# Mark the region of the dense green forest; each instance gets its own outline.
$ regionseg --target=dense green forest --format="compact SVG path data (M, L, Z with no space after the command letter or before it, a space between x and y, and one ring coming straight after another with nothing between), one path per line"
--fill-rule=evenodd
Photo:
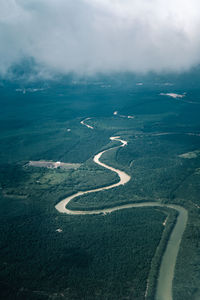
M159 264L171 231L176 219L175 213L169 210L148 208L124 210L107 215L91 216L71 216L58 213L54 205L67 196L77 192L112 184L119 180L116 174L93 163L93 156L100 151L121 145L115 141L110 141L110 136L119 136L129 142L127 146L110 150L103 155L101 160L107 164L125 171L132 177L126 185L102 192L85 195L70 202L69 207L76 210L84 210L114 206L126 203L153 201L184 206L189 212L188 224L182 242L177 262L173 288L175 300L199 299L200 295L199 245L200 237L199 224L200 192L200 124L199 119L200 99L196 73L192 83L188 74L180 76L159 76L153 73L145 77L137 77L130 74L92 78L67 78L52 82L9 82L1 81L0 88L2 113L0 117L0 199L1 203L0 218L0 291L2 299L56 299L144 299L148 277L153 296L155 290ZM36 168L27 165L28 161L41 159L73 163L81 163L81 167L75 170ZM183 99L174 99L159 94L165 92L187 93ZM95 129L88 128L79 122L88 117L92 117L86 122ZM171 217L164 230L163 223L168 214ZM191 157L186 154L190 152L196 153ZM135 85L142 80L143 86ZM164 85L169 81L173 85Z
M42 213L5 219L1 219L1 257L2 265L0 278L2 299L48 299L56 295L57 299L61 299L63 294L65 299L121 299L125 297L137 299L143 299L152 258L158 245L163 228L162 224L166 216L161 212L150 209L135 209L117 212L107 216L76 217L60 215L55 212L50 214ZM56 232L59 228L63 232Z

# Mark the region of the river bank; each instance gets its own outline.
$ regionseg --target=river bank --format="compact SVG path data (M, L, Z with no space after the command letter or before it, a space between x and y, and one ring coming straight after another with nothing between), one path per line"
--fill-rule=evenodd
M100 159L103 154L114 148L110 148L101 152L94 156L93 161L99 165L112 171L118 174L120 180L116 183L111 185L95 189L87 190L89 191L78 192L64 199L54 207L61 213L73 215L86 215L105 214L124 209L136 208L141 207L165 207L176 210L178 214L177 220L169 238L166 249L162 258L157 283L156 293L155 300L173 300L172 291L172 287L174 272L175 267L181 240L185 229L187 224L188 214L186 210L182 207L176 205L164 204L157 202L150 202L132 203L103 209L83 211L84 210L73 210L67 209L67 204L73 199L82 195L106 190L114 188L118 186L126 184L131 178L129 175L122 171L114 168L101 162ZM125 147L128 142L123 140L118 137L112 137L109 139L121 142L121 145L117 147ZM148 295L148 291L146 292L146 299Z

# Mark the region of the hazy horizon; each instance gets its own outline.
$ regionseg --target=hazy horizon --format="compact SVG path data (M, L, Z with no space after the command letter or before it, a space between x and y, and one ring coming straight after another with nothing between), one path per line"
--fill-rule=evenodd
M33 59L38 67L41 74L46 72L66 74L70 72L92 74L99 72L147 72L151 71L160 72L182 72L200 64L200 39L198 30L200 21L200 4L197 0L186 1L174 0L163 1L153 0L149 1L143 0L127 1L115 0L81 0L73 1L33 0L29 1L21 0L1 0L0 26L0 75L6 76L8 71L13 65L18 64L25 59Z

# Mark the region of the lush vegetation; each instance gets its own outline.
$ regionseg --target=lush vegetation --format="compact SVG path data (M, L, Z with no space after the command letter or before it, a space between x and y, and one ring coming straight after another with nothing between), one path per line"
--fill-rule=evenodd
M165 218L163 213L150 209L136 209L120 211L107 216L76 217L61 215L55 212L51 214L40 213L31 215L29 208L29 214L20 216L1 218L1 258L2 266L0 274L1 299L50 299L54 295L56 299L70 299L121 299L125 297L136 299L143 299L152 258L158 245L163 228L162 224ZM59 228L63 232L56 232Z
M148 277L149 281L150 297L154 295L159 264L175 220L175 214L170 212L169 222L164 231L162 223L169 211L142 208L120 211L104 216L69 216L59 214L55 209L54 205L63 198L80 190L86 190L114 183L119 179L115 174L95 164L92 159L97 152L120 144L109 140L110 136L120 136L129 142L125 148L116 148L105 153L101 158L105 163L126 171L132 177L130 182L124 186L98 193L93 193L73 200L69 205L73 209L90 209L115 206L124 203L143 201L157 201L167 203L176 203L185 207L189 212L188 225L182 241L174 279L174 299L199 299L200 295L199 243L200 239L199 223L200 159L198 152L200 148L200 125L199 118L200 100L197 85L199 76L197 71L194 76L189 75L160 77L151 74L145 78L137 77L129 74L91 79L66 78L56 82L42 82L23 83L16 81L12 83L1 81L0 88L2 113L0 117L0 191L1 211L0 238L1 258L0 285L2 299L123 299L143 299ZM36 168L27 166L27 161L40 159L57 161L82 163L81 168L74 170ZM184 99L173 99L159 94L165 92L187 93ZM91 130L79 122L87 117L93 117L86 122L95 128ZM188 158L180 155L196 150L196 157ZM144 82L143 86L137 86L136 82ZM118 111L118 115L113 115L113 111ZM169 81L173 85L165 85ZM127 118L128 114L135 118Z

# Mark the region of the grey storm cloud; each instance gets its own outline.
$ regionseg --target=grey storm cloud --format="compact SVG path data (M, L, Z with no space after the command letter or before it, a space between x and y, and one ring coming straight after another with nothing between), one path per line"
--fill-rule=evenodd
M25 58L32 58L40 65L55 72L65 73L70 72L81 72L92 73L96 72L125 71L142 72L151 71L178 71L185 70L200 63L200 36L199 32L200 24L200 0L77 0L0 0L0 73L5 74L12 65L18 63Z

